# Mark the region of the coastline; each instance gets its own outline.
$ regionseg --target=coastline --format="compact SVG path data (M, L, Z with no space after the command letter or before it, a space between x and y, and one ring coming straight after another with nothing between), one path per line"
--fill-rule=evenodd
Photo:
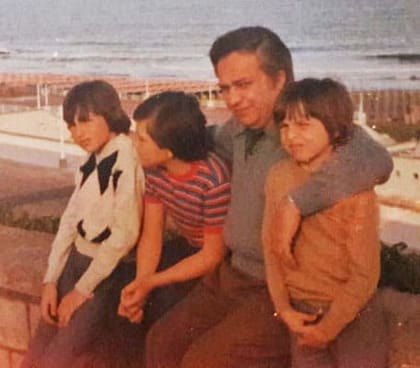
M213 79L191 80L160 78L144 79L125 76L99 75L32 73L0 73L0 114L5 112L8 106L17 110L39 109L46 106L58 106L62 104L63 97L70 87L84 80L103 79L112 84L118 91L126 112L130 115L138 103L150 95L167 90L182 91L196 95L210 123L222 123L228 116L221 98L217 82ZM420 89L383 89L361 88L357 90L350 90L355 108L362 106L369 125L378 127L391 124L420 125Z

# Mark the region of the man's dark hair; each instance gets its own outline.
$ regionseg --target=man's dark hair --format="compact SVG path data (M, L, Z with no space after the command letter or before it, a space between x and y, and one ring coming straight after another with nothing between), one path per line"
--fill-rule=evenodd
M111 131L117 133L128 133L131 123L129 118L123 109L117 92L111 84L101 80L94 80L92 81L83 82L72 87L65 97L63 104L63 117L66 123L70 126L74 124L76 120L83 122L89 120L89 112L103 117Z
M259 57L262 69L266 74L272 78L276 78L279 71L285 71L286 84L294 80L293 66L290 52L288 48L276 34L269 29L259 26L253 27L242 27L228 32L216 39L211 48L210 53L210 58L215 70L219 61L233 52L243 52L256 53Z
M328 133L331 144L335 146L344 143L351 135L355 126L353 122L353 105L351 97L345 86L338 82L328 78L320 79L307 78L287 85L280 97L274 112L274 121L279 124L288 116L293 117L298 117L303 113L308 117L312 117L321 121Z
M133 114L133 119L136 121L150 119L150 124L148 124L148 133L160 148L165 148L171 150L175 157L181 160L190 162L206 158L209 150L213 148L213 142L206 128L206 119L200 108L198 101L196 97L182 92L165 92L154 95L147 99L136 108Z

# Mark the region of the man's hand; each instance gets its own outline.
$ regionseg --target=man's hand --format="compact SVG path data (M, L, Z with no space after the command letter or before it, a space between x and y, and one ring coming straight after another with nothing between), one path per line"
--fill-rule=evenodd
M43 287L41 301L41 314L42 318L46 323L55 325L57 322L57 288L55 283L46 283Z
M59 327L66 327L70 321L74 313L85 301L89 299L89 297L81 293L74 288L72 291L65 295L60 304L58 308L58 323Z
M296 268L297 264L292 252L292 245L294 237L298 230L301 218L299 210L291 199L284 197L281 201L277 203L275 208L276 214L275 226L277 230L274 239L273 239L276 246L275 252L283 263L292 268Z

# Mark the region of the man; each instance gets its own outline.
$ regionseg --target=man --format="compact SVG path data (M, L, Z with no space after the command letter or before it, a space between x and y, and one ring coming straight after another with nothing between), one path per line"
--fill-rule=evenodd
M289 343L287 329L273 317L274 310L267 289L261 243L261 229L264 205L264 184L266 175L271 166L286 155L279 145L278 133L273 124L273 112L275 104L285 85L294 79L290 52L276 34L264 27L245 27L228 32L217 39L211 48L210 55L223 97L233 116L220 130L216 136L219 152L232 161L232 194L229 212L225 225L224 240L231 254L214 272L204 278L190 294L153 326L148 335L146 346L146 368L177 367L187 368L286 367L289 361L288 353ZM284 212L294 216L283 216L284 228L293 232L300 215L305 216L330 206L340 199L371 187L387 178L392 168L392 162L384 149L375 143L359 129L348 143L338 150L334 158L304 185L290 194L284 202ZM283 249L284 256L294 263L290 249Z

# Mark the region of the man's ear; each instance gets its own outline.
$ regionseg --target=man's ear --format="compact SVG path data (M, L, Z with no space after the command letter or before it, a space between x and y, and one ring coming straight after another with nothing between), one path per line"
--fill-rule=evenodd
M279 70L281 71L278 71L276 76L275 76L273 80L275 84L276 89L278 89L279 93L283 90L286 84L286 74L284 70Z

